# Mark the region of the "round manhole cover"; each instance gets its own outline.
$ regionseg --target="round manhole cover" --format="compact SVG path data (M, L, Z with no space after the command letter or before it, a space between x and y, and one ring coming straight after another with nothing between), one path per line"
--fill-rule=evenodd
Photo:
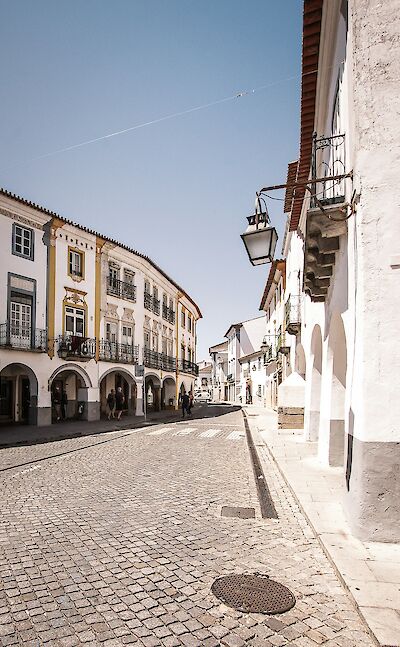
M243 612L252 612L270 614L278 614L283 613L291 609L295 604L295 597L288 588L266 576L258 574L243 574L241 575L230 575L219 578L213 582L211 589L215 596L222 600L226 605Z

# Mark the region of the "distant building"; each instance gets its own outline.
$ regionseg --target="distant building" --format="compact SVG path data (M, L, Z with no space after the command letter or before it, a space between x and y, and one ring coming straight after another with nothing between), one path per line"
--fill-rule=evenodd
M212 397L212 378L213 366L211 362L204 360L202 360L197 363L198 367L198 375L195 381L195 390L209 393Z
M260 350L265 333L265 327L266 321L265 316L255 318L231 325L225 334L228 341L228 355L227 360L228 364L227 385L227 395L229 401L240 403L241 393L241 371L240 358Z
M228 372L228 341L224 341L219 344L210 347L209 351L212 362L212 398L214 402L228 401L228 396L227 376Z

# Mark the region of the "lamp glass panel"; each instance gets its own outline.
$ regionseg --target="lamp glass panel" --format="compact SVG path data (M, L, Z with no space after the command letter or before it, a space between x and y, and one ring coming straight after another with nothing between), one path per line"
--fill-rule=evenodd
M259 229L253 232L246 233L242 236L250 258L253 265L263 264L272 261L277 240L276 230L271 227Z

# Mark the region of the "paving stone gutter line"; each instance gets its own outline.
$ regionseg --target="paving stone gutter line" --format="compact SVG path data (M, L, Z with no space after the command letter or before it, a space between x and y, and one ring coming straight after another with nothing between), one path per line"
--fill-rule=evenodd
M369 634L377 647L397 647L397 645L391 645L383 644L379 641L367 622L357 602L343 577L318 533L315 527L294 490L280 466L274 455L266 443L260 437L260 441L256 444L265 448L270 458L276 466L280 474L294 498L299 508L306 519L324 553L331 564L338 578L348 593L353 604L362 621L367 629ZM247 413L243 410L242 410L250 434L256 430L250 431L250 426L247 419ZM254 444L254 452L256 450Z
M249 450L255 481L260 508L262 518L272 518L277 519L278 515L273 502L261 464L257 451L255 447L251 431L248 421L246 412L242 409L247 442Z

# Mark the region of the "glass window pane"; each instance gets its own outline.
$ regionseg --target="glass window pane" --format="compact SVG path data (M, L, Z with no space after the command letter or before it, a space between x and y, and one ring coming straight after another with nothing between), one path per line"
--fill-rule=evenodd
M66 331L69 332L73 333L74 331L74 317L69 315L67 315L66 318Z

